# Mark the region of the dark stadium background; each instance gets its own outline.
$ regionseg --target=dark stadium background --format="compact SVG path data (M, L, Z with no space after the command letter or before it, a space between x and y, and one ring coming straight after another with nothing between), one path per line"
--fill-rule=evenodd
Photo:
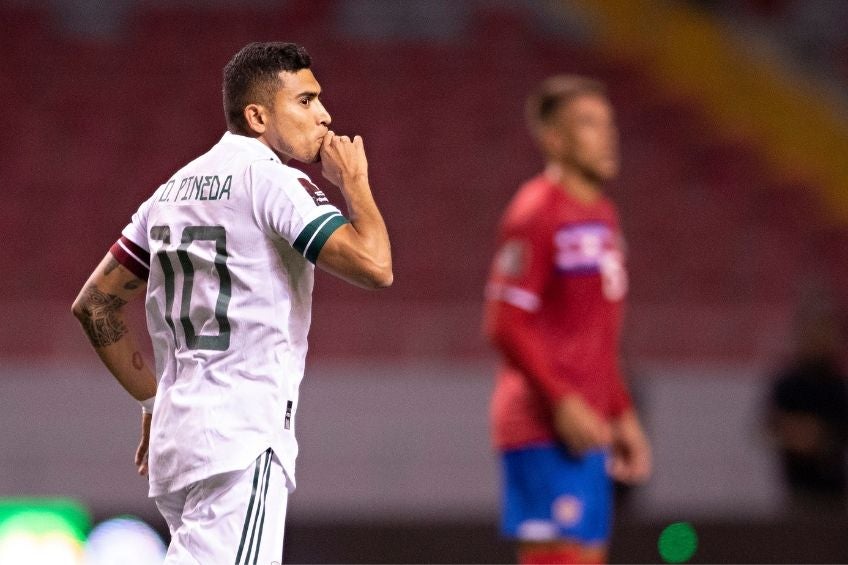
M126 512L143 518L165 535L164 526L132 466L140 410L100 366L69 310L78 289L142 200L180 166L215 143L224 130L220 92L221 68L237 49L253 40L292 40L308 46L336 132L364 135L375 195L388 223L395 256L395 284L387 291L371 294L317 274L310 352L298 424L301 447L297 490L288 506L287 562L509 562L511 547L497 537L497 464L488 445L487 403L495 357L480 335L482 294L498 216L517 186L542 166L523 125L522 106L529 89L547 74L578 71L606 81L623 131L623 175L609 190L620 206L628 242L632 292L624 346L629 377L655 447L656 474L647 486L621 493L611 558L615 562L658 562L657 536L669 522L691 521L701 537L693 562L847 562L846 514L799 516L791 507L762 419L770 375L791 349L794 320L807 309L842 312L848 280L848 65L848 3L799 0L687 1L287 0L202 1L128 0L99 2L1 0L0 5L0 224L3 236L0 251L0 497L69 496L88 506L96 522ZM305 168L325 188L317 168Z

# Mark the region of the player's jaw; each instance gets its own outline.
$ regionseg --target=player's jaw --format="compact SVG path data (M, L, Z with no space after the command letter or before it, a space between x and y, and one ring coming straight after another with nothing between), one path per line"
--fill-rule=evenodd
M284 136L282 140L282 150L278 151L288 159L294 160L303 163L313 163L320 160L320 149L325 135L327 131L327 127L321 127L318 132L302 133L295 136Z
M613 149L600 151L590 151L583 147L564 156L561 162L563 167L574 171L592 184L599 185L613 180L618 176L619 168L619 159L617 151Z
M587 178L601 183L613 180L617 177L620 164L618 144L614 137L606 135L599 135L600 139L594 138L585 139L582 143L577 143L572 157Z
M601 182L613 181L618 176L619 168L619 159L617 155L613 154L600 157L594 162L592 168L594 172L594 176Z
M302 155L303 158L295 158L299 161L305 163L314 163L320 161L320 151L324 137L327 132L325 127L324 130L318 137L310 138L304 145L304 151Z

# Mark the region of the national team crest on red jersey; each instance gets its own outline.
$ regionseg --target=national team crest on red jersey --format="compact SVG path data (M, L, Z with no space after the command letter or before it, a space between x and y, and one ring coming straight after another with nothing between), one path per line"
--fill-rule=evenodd
M297 179L317 205L328 204L331 203L322 190L307 179L300 177Z
M628 279L624 263L623 242L619 234L606 223L594 221L568 224L557 230L554 236L555 250L554 262L557 270L565 275L601 275L602 289L605 298L611 301L621 300L626 294L628 289Z
M560 228L554 235L554 240L556 252L555 263L558 269L563 272L577 274L586 274L599 272L604 256L608 253L616 250L616 238L608 225L600 222L584 222L586 223L568 224Z

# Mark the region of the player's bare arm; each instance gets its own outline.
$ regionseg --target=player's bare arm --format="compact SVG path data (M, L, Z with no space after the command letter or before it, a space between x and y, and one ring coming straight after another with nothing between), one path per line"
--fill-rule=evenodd
M132 330L125 322L123 309L126 304L145 293L146 283L117 262L110 252L105 257L92 273L74 302L72 310L101 360L124 388L139 402L149 399L156 395L156 381L152 370L148 367L136 345ZM134 458L139 475L146 475L148 471L147 458L152 414L143 413L141 437Z
M645 482L650 476L652 469L652 459L650 445L635 411L631 408L627 410L612 422L612 458L609 471L614 479L629 484L637 484Z
M574 452L581 454L589 450L607 446L611 443L613 437L608 423L583 398L578 392L562 398L554 408L554 425L559 438Z
M385 224L373 198L368 179L368 170L362 137L356 135L352 140L346 136L338 136L330 131L324 137L320 152L324 176L340 189L346 201L350 224L337 229L324 246L318 258L318 266L334 275L360 287L371 289L388 287L393 282L391 249Z
M152 370L145 362L136 344L134 333L125 321L124 305L144 294L146 283L117 262L112 254L108 253L92 273L74 302L72 310L101 360L124 388L138 401L144 401L156 395L156 381Z

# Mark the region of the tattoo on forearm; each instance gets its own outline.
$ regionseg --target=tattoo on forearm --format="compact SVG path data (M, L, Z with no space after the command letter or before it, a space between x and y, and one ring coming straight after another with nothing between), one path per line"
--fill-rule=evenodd
M127 302L117 296L100 291L93 283L85 289L85 302L84 316L82 320L83 327L90 341L94 347L104 347L116 343L127 333L127 329L117 312Z

